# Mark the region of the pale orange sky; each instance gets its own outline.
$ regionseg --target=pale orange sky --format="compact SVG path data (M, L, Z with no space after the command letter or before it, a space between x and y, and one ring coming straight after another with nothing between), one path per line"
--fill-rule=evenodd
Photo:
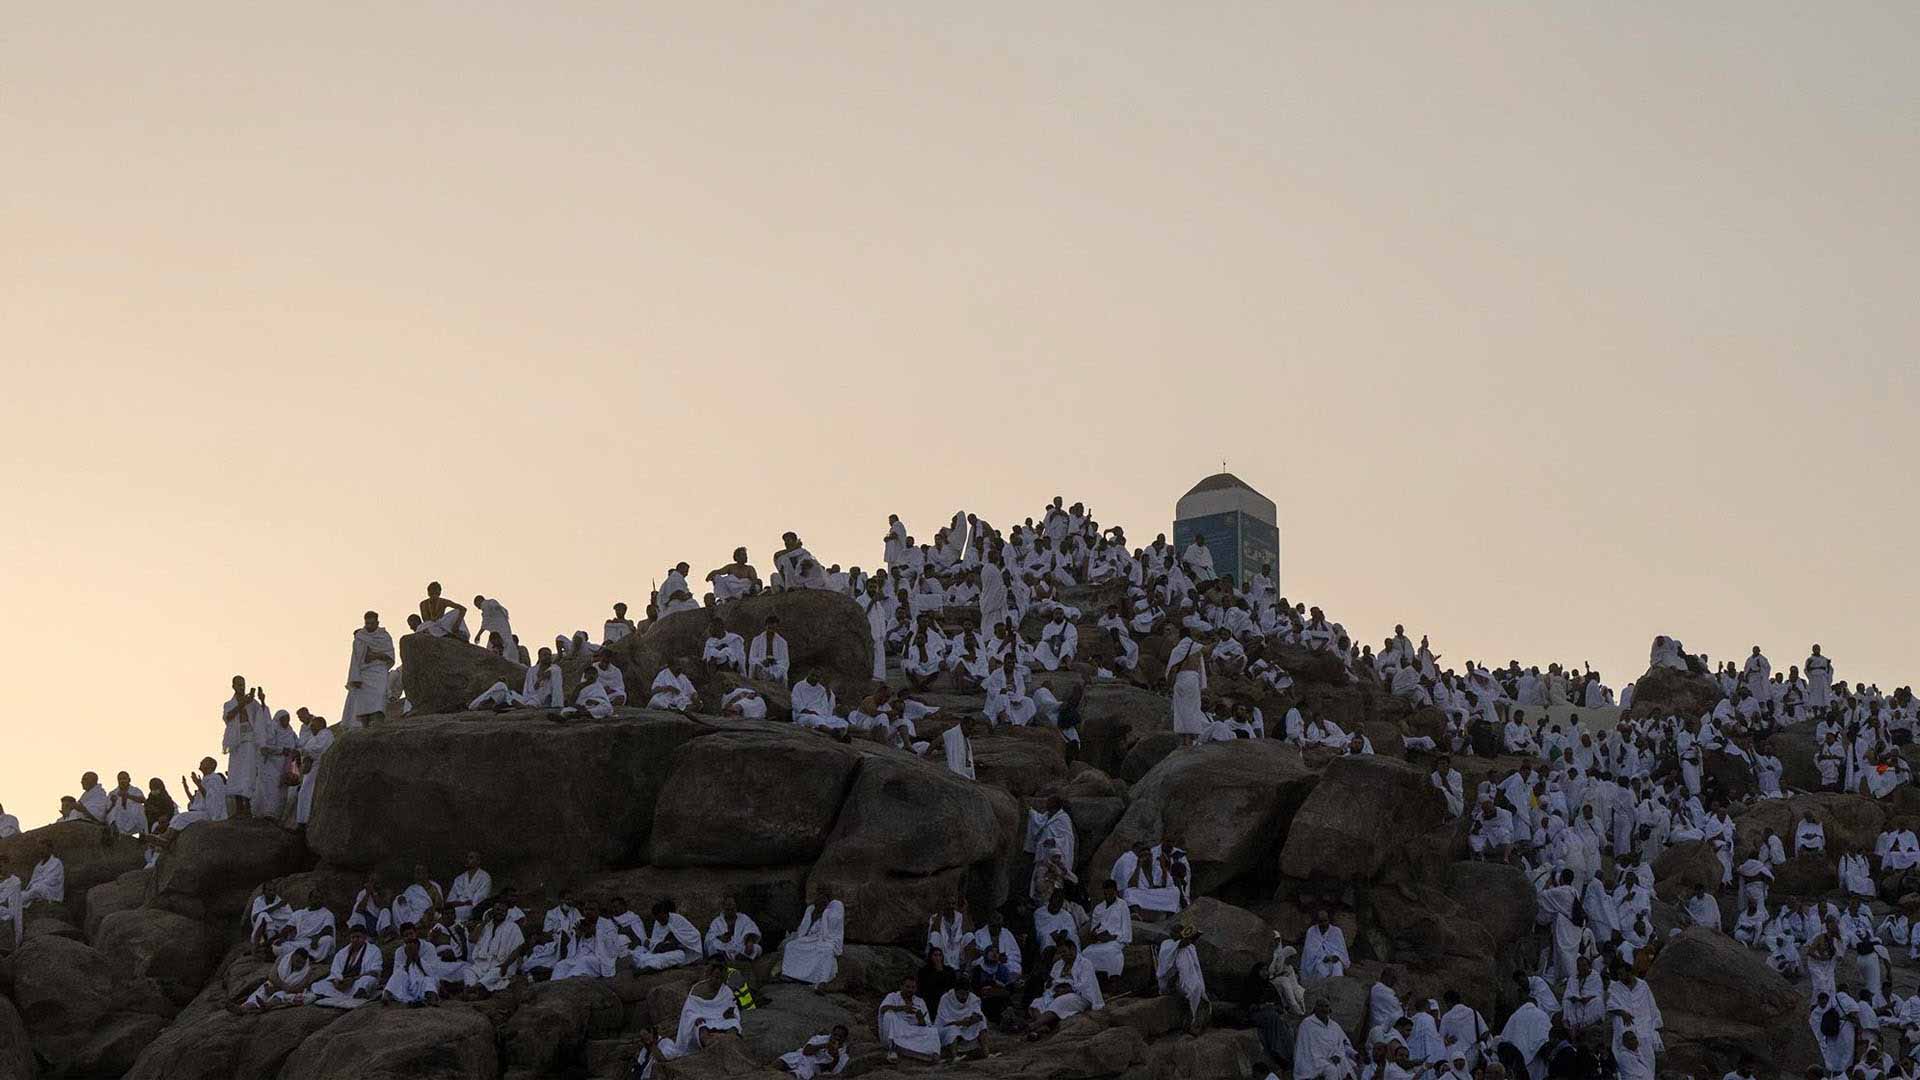
M528 642L598 622L681 557L706 570L743 542L760 562L787 527L826 560L873 565L889 510L924 538L961 506L1004 524L1062 493L1143 542L1167 525L1174 499L1223 460L1280 505L1286 588L1376 642L1401 620L1450 661L1593 661L1616 685L1640 672L1656 631L1724 657L1761 643L1780 670L1825 644L1842 678L1910 682L1916 599L1916 200L1920 177L1920 10L1908 4L1628 4L1358 11L1351 5L1151 5L1107 3L852 5L41 5L12 12L0 50L0 313L1 647L13 662L0 799L28 825L48 821L83 769L176 777L219 744L216 706L236 670L267 686L273 704L338 715L350 632L367 606L399 626L428 578L503 598Z

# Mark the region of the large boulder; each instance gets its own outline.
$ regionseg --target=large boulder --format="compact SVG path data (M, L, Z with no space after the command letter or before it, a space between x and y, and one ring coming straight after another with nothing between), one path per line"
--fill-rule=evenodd
M532 985L520 1006L501 1029L506 1067L545 1073L584 1059L588 1041L620 1032L624 1017L624 1004L610 981L583 979L567 979Z
M321 1008L280 1009L252 1015L235 1015L217 1007L190 1015L185 1013L142 1050L125 1080L248 1080L278 1076L283 1065L306 1038L347 1013Z
M1088 686L1082 702L1081 757L1109 775L1122 775L1122 766L1139 741L1155 734L1171 735L1171 705L1165 696L1119 682L1097 681Z
M1257 1080L1270 1074L1272 1067L1256 1034L1249 1030L1216 1029L1205 1032L1196 1037L1159 1041L1148 1047L1146 1076L1151 1080L1187 1080L1194 1077L1216 1078L1220 1080Z
M1805 815L1810 812L1825 830L1827 852L1831 855L1854 852L1871 852L1880 834L1887 826L1889 812L1884 803L1869 798L1838 793L1814 793L1790 798L1759 801L1742 810L1736 819L1736 851L1744 852L1754 851L1769 829L1776 833L1789 853L1793 850L1796 829Z
M1421 770L1404 762L1368 755L1332 759L1318 784L1293 818L1280 858L1282 872L1293 878L1339 881L1365 881L1377 876L1404 839L1447 825L1448 813L1443 799Z
M823 853L808 878L808 902L842 899L847 908L846 940L882 944L905 943L917 939L928 913L964 893L979 911L999 906L1006 899L1006 862L1019 843L1019 807L1007 793L960 778L942 766L897 750L862 749L860 765Z
M30 938L12 955L13 1000L27 1029L34 1051L49 1064L53 1075L90 1076L118 1076L130 1069L141 1050L159 1034L175 1011L149 979L128 979L105 957L86 944L50 935Z
M992 733L971 740L976 774L980 783L997 786L1020 798L1034 796L1067 774L1068 766L1065 754L1065 742L1057 730L1050 727L1001 727ZM923 731L922 736L931 737L932 731Z
M60 856L65 868L65 903L68 921L84 926L87 895L94 886L110 882L145 865L145 853L141 842L121 834L110 838L101 827L85 822L62 822L26 831L0 841L0 878L15 873L25 884L34 866L49 854Z
M1692 841L1674 845L1661 852L1654 862L1655 893L1660 899L1671 903L1680 904L1693 894L1696 886L1705 886L1711 893L1718 890L1723 876L1723 868L1710 843L1703 841Z
M465 712L471 702L496 682L503 682L517 692L522 686L527 668L478 645L420 633L408 633L398 640L406 697L412 708L412 715Z
M663 666L682 659L699 660L712 618L717 616L728 630L748 639L762 631L769 616L777 616L788 647L793 681L815 670L846 706L870 690L873 661L871 633L863 610L849 596L817 590L797 590L762 594L695 611L682 612L642 624L638 630L609 649L621 667L629 689L647 688Z
M676 747L717 727L674 715L640 712L630 721L565 723L476 715L393 720L338 741L319 774L308 843L329 865L346 868L410 867L419 860L477 849L498 882L504 873L538 868L569 876L640 861L651 828L654 808Z
M142 908L117 912L103 919L92 944L124 977L153 979L168 998L178 1004L186 1004L199 992L219 955L220 945L206 924L158 908Z
M495 1080L499 1075L494 1026L481 1011L467 1005L447 1004L431 1009L361 1008L309 1035L280 1072L281 1080L368 1080L405 1077L411 1080Z
M300 835L268 820L248 818L199 823L181 832L153 872L156 904L195 919L238 924L255 889L263 882L307 869L313 861Z
M1181 925L1189 922L1201 934L1196 947L1210 993L1219 999L1240 1000L1243 994L1243 985L1254 968L1270 959L1273 945L1272 931L1259 915L1209 897L1199 897L1180 918Z
M650 861L658 866L773 866L809 862L819 856L861 758L853 748L790 724L758 723L745 730L719 732L684 743L673 752L655 810Z
M1186 850L1194 871L1194 895L1213 893L1228 882L1252 872L1266 872L1295 815L1311 793L1317 776L1305 766L1298 749L1270 739L1209 744L1167 757L1133 787L1127 808L1087 865L1092 880L1104 880L1121 854L1137 842L1177 844Z
M33 1080L36 1073L36 1066L31 1045L22 1020L13 1003L5 997L0 997L0 1080Z
M1718 684L1710 676L1662 667L1652 667L1634 685L1632 702L1623 715L1626 720L1679 718L1683 720L1693 719L1709 714L1725 696Z
M1806 999L1766 963L1763 954L1748 949L1721 933L1692 927L1668 941L1646 975L1663 1015L1666 1050L1661 1063L1674 1071L1703 1076L1732 1069L1748 1054L1762 1063L1764 1073L1795 1076L1818 1060L1808 1054L1810 1037Z
M142 868L121 875L111 881L94 886L88 890L86 898L85 935L89 941L97 936L100 923L109 915L119 911L135 909L144 905L152 887L153 873L150 869Z

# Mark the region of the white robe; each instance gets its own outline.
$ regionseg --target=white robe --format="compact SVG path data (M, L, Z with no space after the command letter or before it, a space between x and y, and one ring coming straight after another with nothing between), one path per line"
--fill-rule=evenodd
M223 749L228 755L227 779L230 792L235 796L252 799L261 765L257 734L264 724L271 722L264 705L250 698L240 702L230 697L223 701L222 711L224 728Z
M464 923L471 918L474 908L491 898L493 890L491 878L487 871L480 869L471 871L464 871L455 877L449 890L445 895L446 902L453 907L455 920Z
M312 763L304 770L296 798L295 811L295 824L303 825L310 821L319 768L324 755L332 745L336 737L334 730L330 727L315 732L300 745L301 752L312 759Z
M1162 994L1178 990L1187 1003L1189 1016L1197 1015L1201 1006L1208 998L1204 981L1204 974L1198 956L1197 948L1191 945L1182 945L1178 939L1169 939L1161 943L1156 958L1156 982Z
M700 934L690 921L677 912L670 912L664 921L654 923L645 929L644 948L635 948L632 959L637 970L659 970L684 965L702 957L703 949Z
M761 932L754 920L744 912L736 913L732 930L728 931L725 915L716 915L709 925L704 941L706 955L710 958L724 958L730 960L752 960L761 956L762 948L759 940L750 945L744 940L750 935L760 938Z
M459 981L463 976L461 966L441 960L431 945L421 938L417 943L418 949L417 959L408 960L404 943L395 949L393 969L384 986L384 992L403 1004L414 1004L422 1001L428 993L439 994L442 981Z
M702 1045L701 1031L742 1031L738 1003L732 990L722 983L712 997L701 997L690 991L684 1003L674 1041L681 1048L690 1051Z
M363 626L353 632L347 681L360 683L359 688L349 688L340 721L345 723L366 715L385 712L389 679L396 654L392 635L384 628L369 630Z
M979 996L970 992L964 1004L959 1001L956 991L949 990L942 997L938 1005L935 1019L941 1045L945 1047L961 1043L973 1044L986 1032L987 1024Z
M385 968L385 958L378 945L369 943L361 947L356 956L352 944L335 952L328 978L314 984L310 990L314 1004L338 1008L356 1007L375 994L381 984Z
M1176 734L1197 736L1205 732L1208 721L1202 709L1202 693L1207 685L1207 675L1203 648L1191 638L1183 638L1170 654L1167 670L1173 680L1172 697L1172 726ZM1197 653L1203 658L1197 670L1176 670L1190 655Z
M1072 968L1066 968L1063 960L1054 962L1045 989L1032 1003L1032 1008L1065 1019L1083 1012L1104 1008L1104 1001L1094 967L1083 954L1075 957Z
M907 1012L893 1012L883 1011L876 1014L876 1029L883 1046L890 1051L896 1049L928 1057L938 1057L943 1045L940 1032L924 1002L918 998L907 1000L899 990L887 995L880 1004L880 1010L903 1006Z
M1119 976L1123 972L1125 949L1132 941L1132 921L1131 912L1125 900L1117 900L1110 904L1105 901L1096 904L1091 912L1090 931L1099 930L1114 936L1111 940L1088 943L1082 952L1099 973L1111 977Z
M525 935L517 922L509 917L496 922L488 923L478 934L473 943L472 958L464 975L464 982L470 987L484 987L491 991L503 990L510 984L519 967L518 961L509 961L509 957L525 943Z
M837 973L837 960L844 946L844 906L840 900L832 900L816 913L816 907L809 906L798 929L786 941L782 952L781 973L786 978L816 986L830 982Z

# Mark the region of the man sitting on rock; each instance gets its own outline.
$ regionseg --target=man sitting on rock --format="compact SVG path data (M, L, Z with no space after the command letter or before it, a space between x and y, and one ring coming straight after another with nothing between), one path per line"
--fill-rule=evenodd
M783 686L787 684L790 668L788 644L780 632L780 619L775 615L769 615L763 625L762 631L755 635L749 646L748 673L751 678L778 683Z
M307 1003L307 991L323 970L312 961L306 949L295 947L279 957L264 982L250 994L241 1005L229 1008L234 1012L259 1012L267 1009L302 1005Z
M589 672L583 673L582 683L576 695L574 704L561 710L558 715L561 721L585 718L604 719L612 715L614 705L604 685Z
M822 683L818 671L809 671L800 683L794 685L791 694L791 707L795 724L843 738L849 737L850 726L848 720L836 714L837 703L833 691Z
M851 1038L846 1025L835 1025L829 1032L814 1035L799 1049L780 1056L777 1063L782 1070L792 1073L797 1080L811 1080L820 1075L837 1075L845 1072L850 1062L847 1046Z
M1068 939L1057 940L1056 957L1042 991L1029 1007L1027 1040L1035 1041L1056 1029L1063 1020L1087 1011L1102 1009L1105 1003L1094 968Z
M762 935L757 925L751 917L739 911L738 900L730 894L722 898L721 911L710 923L704 941L706 956L733 962L749 962L758 958L762 952Z
M464 982L471 997L485 997L507 988L519 973L521 962L528 949L524 933L518 923L509 916L509 905L504 897L494 899L472 943L472 957L464 974Z
M702 956L702 940L699 932L690 921L676 911L672 898L661 898L652 906L649 917L641 922L637 939L632 945L632 962L636 971L653 971L690 964Z
M682 1053L691 1053L710 1045L716 1036L739 1036L741 1032L740 1010L733 988L727 983L724 963L715 961L708 964L704 978L690 987L682 1009L674 1041Z
M684 660L664 667L657 673L651 685L651 696L647 707L652 709L685 712L693 708L696 701L695 689L691 680L675 668L690 669L691 665Z
M942 1043L940 1030L933 1024L933 1016L919 995L916 975L910 973L904 977L899 989L890 993L882 1000L877 1013L876 1026L889 1061L896 1061L903 1055L912 1060L935 1061L941 1057Z
M434 949L421 939L415 926L410 924L401 927L401 943L395 948L391 974L383 987L382 1000L390 1003L412 1006L439 1004L443 982L459 981L465 976L458 966L443 961Z
M284 957L296 949L303 950L316 964L324 964L331 958L336 938L336 919L332 912L325 907L318 889L310 889L307 895L305 906L292 912L286 924L280 928L271 940L270 949L275 957Z
M727 630L721 620L717 616L709 620L708 635L703 646L702 660L710 674L727 671L745 674L748 668L748 661L746 644L739 634Z
M1315 923L1306 930L1301 950L1301 976L1307 979L1336 978L1341 976L1352 963L1342 929L1331 922L1328 910L1322 909L1316 913Z
M564 705L563 678L560 666L554 661L552 648L542 647L538 652L536 663L529 666L524 674L520 691L511 690L504 681L497 681L470 702L469 710L492 709L502 711L517 708L558 709Z
M761 582L755 569L748 561L748 553L745 547L733 549L732 563L709 572L705 578L711 589L716 602L723 602L755 594L761 589Z
M355 926L349 932L349 944L335 953L328 978L311 985L312 1004L341 1009L356 1008L374 998L379 992L385 968L385 959L379 947L369 943L365 928Z

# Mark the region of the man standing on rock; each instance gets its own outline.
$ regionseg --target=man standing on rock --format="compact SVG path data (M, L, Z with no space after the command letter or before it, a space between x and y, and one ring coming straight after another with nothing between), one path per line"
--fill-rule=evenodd
M228 789L234 795L233 815L240 817L251 816L251 795L256 789L261 760L258 750L258 734L270 720L264 701L264 691L257 688L249 692L244 676L237 675L232 678L233 695L222 706L224 730L222 749L228 753Z
M511 661L517 660L516 640L511 632L509 612L500 602L476 594L473 608L481 613L480 633L483 637L491 632L502 643L502 656Z
M385 717L388 679L395 662L395 650L391 634L379 625L377 612L368 611L363 614L364 626L354 632L346 688L348 692L341 721L344 729L350 731Z

